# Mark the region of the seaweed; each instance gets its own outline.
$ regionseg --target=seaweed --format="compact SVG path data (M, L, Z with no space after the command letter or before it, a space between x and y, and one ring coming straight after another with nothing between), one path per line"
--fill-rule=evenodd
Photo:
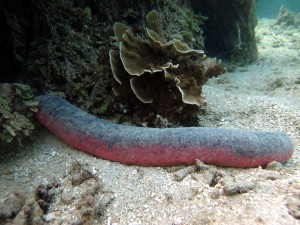
M1 141L11 142L15 139L17 139L21 145L22 138L31 134L34 129L33 115L38 109L38 102L35 102L33 92L29 86L24 84L16 83L10 84L6 83L4 84L0 84L0 137Z

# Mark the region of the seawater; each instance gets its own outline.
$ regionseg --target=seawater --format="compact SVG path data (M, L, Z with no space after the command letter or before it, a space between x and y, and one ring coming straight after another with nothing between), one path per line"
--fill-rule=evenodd
M300 0L260 0L258 1L257 10L257 16L260 18L267 18L272 19L276 18L279 12L281 6L285 6L286 7L291 11L297 13L299 13L300 11Z

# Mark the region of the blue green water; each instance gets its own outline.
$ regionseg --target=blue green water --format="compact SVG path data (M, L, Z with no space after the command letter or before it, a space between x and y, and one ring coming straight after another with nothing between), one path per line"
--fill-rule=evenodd
M280 7L283 6L287 7L287 8L293 12L298 13L300 12L300 0L259 0L257 8L257 16L260 18L276 18L279 12Z

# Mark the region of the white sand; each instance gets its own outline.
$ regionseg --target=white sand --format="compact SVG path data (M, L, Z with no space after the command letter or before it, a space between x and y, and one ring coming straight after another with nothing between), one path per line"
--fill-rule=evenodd
M77 161L87 166L101 184L100 192L90 194L93 198L92 207L101 206L100 212L95 212L85 224L204 224L300 224L300 220L297 220L288 213L287 203L296 200L300 206L300 179L300 83L300 30L289 28L284 29L270 27L276 21L268 20L260 20L257 29L259 59L253 64L245 67L239 68L234 72L225 74L216 79L210 80L204 88L204 92L208 105L208 116L201 116L202 124L208 126L231 127L264 131L285 131L295 140L295 152L293 157L284 167L273 170L268 170L260 168L246 169L217 168L220 180L215 186L209 187L210 172L199 172L189 175L181 181L175 181L172 173L163 168L150 168L134 166L128 166L99 159L76 150L63 143L46 130L42 128L37 132L33 146L9 150L1 148L0 165L0 202L4 201L9 192L15 190L27 192L32 191L41 183L46 184L55 180L61 183L48 213L55 219L48 224L71 224L83 220L78 205L86 197L88 189L96 183L95 179L90 179L78 186L72 186L68 172L72 163ZM230 180L234 182L249 183L255 184L255 188L245 193L232 196L224 195L224 188ZM69 202L61 203L61 194L70 198Z

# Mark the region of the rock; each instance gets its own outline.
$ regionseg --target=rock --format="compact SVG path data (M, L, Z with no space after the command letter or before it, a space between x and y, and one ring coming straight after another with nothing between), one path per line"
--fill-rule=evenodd
M299 220L300 218L300 194L295 194L287 199L287 203L286 205L288 209L289 214L294 217L294 218Z
M74 162L69 171L70 175L71 175L71 179L72 185L77 186L81 184L86 180L94 177L91 172L90 169L78 162Z
M284 167L283 166L281 163L280 163L276 161L272 161L274 162L269 163L266 168L268 170L276 170Z
M56 217L54 213L50 213L43 216L44 221L48 222L52 221L56 219Z
M62 203L67 205L71 203L73 199L73 196L71 194L67 193L62 193L60 199L60 200Z
M233 195L245 193L249 191L249 190L253 190L256 186L255 183L251 182L246 182L242 181L244 182L236 182L228 184L225 185L223 189L224 194L227 195L231 196Z
M4 219L11 218L15 217L19 212L21 209L23 205L23 200L20 195L21 194L15 194L15 193L10 196L3 202L0 203L0 219Z

